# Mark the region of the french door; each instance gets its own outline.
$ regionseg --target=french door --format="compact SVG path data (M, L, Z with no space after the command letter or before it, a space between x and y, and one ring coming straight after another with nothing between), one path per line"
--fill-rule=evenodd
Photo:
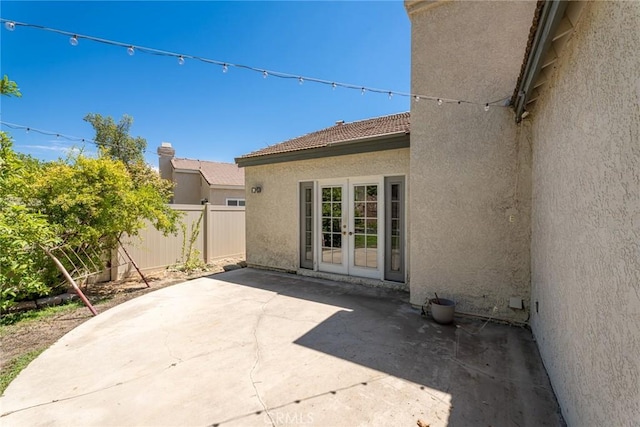
M382 279L384 272L384 223L381 216L384 211L384 180L380 177L325 181L318 181L317 219L317 236L318 270L341 274Z

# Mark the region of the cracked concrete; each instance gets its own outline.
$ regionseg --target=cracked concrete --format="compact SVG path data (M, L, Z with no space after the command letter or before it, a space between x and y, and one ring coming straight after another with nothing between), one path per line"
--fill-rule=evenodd
M406 293L249 269L244 269L199 279L153 292L109 310L73 330L28 366L0 398L0 424L14 426L65 425L102 426L146 426L169 425L234 426L257 425L365 426L414 425L419 418L432 427L478 425L505 426L563 426L559 410L529 330L494 324L457 318L457 326L439 326L408 305Z

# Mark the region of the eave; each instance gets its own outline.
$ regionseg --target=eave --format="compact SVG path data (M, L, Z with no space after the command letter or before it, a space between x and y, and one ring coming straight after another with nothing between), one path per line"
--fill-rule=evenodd
M241 157L234 159L239 167L253 166L294 161L340 156L405 148L409 147L409 132L398 132L398 133L353 140L330 144L321 147L264 155L248 157Z
M512 97L511 103L514 107L515 111L516 122L520 122L524 117L527 111L530 111L542 92L562 51L574 30L581 15L585 2L581 1L551 0L540 2L535 15L529 42L516 88Z

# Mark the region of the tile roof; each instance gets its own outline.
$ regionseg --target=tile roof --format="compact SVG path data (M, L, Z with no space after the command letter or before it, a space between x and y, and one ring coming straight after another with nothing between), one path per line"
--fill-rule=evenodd
M339 143L352 141L386 135L399 134L407 134L410 130L410 112L404 112L396 114L347 123L337 123L333 126L295 138L244 155L238 158L248 158L281 153L291 152L323 147Z
M235 165L237 164L178 158L174 158L170 161L175 169L183 169L200 171L203 176L209 185L225 185L244 186L244 170Z

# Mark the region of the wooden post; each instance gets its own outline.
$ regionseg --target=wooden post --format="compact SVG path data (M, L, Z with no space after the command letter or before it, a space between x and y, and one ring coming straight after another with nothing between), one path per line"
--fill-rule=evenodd
M52 260L56 266L66 279L73 287L76 293L95 317L98 314L96 310L90 302L86 297L63 265L47 248L41 247L45 252Z
M120 239L120 237L118 237L118 243L127 257L134 267L146 285L147 289L148 287L149 289L150 285L140 269L139 268L137 264L129 254L126 249L124 245L122 243Z

